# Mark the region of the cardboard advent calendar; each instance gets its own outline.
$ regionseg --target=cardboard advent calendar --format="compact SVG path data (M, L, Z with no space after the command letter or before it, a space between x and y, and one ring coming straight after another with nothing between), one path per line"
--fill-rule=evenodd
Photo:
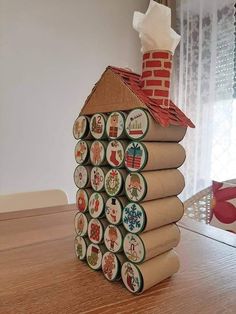
M78 259L83 260L94 270L101 270L108 281L122 280L126 288L132 293L140 293L176 273L179 268L179 259L174 250L180 240L180 231L176 224L183 214L183 205L178 196L184 188L184 177L178 169L185 161L185 150L179 143L185 135L187 127L194 127L191 121L170 99L170 82L173 52L166 49L151 49L143 53L143 63L141 75L125 69L109 66L94 87L74 124L73 131L76 140L75 151L75 159L78 164L74 173L74 180L78 189L76 197L77 212L74 220L76 233L75 242L75 249ZM145 19L152 10L159 12L168 8L151 1L149 8L140 23L134 15L134 27L139 31L145 28Z

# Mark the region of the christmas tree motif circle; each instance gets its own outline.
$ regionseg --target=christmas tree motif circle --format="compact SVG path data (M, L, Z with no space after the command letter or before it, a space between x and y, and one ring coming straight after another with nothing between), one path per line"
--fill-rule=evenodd
M143 176L139 173L132 172L127 175L125 183L125 191L127 196L130 201L137 202L141 201L145 196L147 191L146 190L146 182Z
M89 176L90 178L88 171L86 167L80 165L76 167L74 174L74 181L76 185L78 188L82 188L86 187L89 181Z
M124 238L123 246L124 252L126 256L131 262L135 263L139 263L143 261L145 257L145 249L143 243L141 239L137 234L127 233L125 237Z
M112 169L110 170L109 170L105 177L105 187L106 193L110 196L115 196L121 192L123 181L122 176L118 170L116 169Z
M125 151L125 164L126 168L130 171L138 171L144 168L147 162L148 156L147 150L146 150L145 146L141 143L133 141L127 147Z
M81 236L85 236L87 234L88 228L88 220L85 214L83 213L78 212L75 216L74 220L75 230L77 234Z
M100 191L103 190L105 182L105 175L102 169L103 168L97 167L93 167L91 171L91 184L92 188L96 191Z
M103 215L105 206L103 198L101 194L97 192L95 192L91 194L89 201L89 211L90 215L94 218L97 218Z
M76 194L76 201L77 207L80 212L86 212L88 208L88 195L86 191L87 190L81 189L79 189Z
M142 232L145 227L146 218L145 213L141 206L137 203L132 203L134 202L127 204L124 209L123 212L122 218L123 224L126 230L131 233L138 233Z
M76 236L75 239L75 252L78 259L83 260L86 258L87 245L83 237L81 236Z
M126 119L125 126L125 130L128 137L135 140L136 139L142 139L146 134L148 130L149 124L148 117L144 109L133 109L128 115Z
M116 253L122 250L123 241L123 237L118 227L114 225L108 225L105 230L104 235L104 242L108 250L112 252Z
M89 121L87 117L85 116L79 116L75 121L73 127L73 134L74 138L78 140L79 139L83 138L87 136L89 132Z
M143 286L143 279L141 274L137 267L133 264L129 262L125 262L122 266L121 271L122 280L124 284L129 291L133 293L137 293L140 292Z
M112 281L119 279L120 273L120 267L121 269L120 263L115 254L111 252L107 252L103 255L102 262L102 270L104 275L107 280Z
M108 117L106 127L106 132L107 136L111 139L117 139L121 137L123 135L125 126L125 117L123 113L119 112L112 112Z
M106 158L109 165L115 168L118 168L122 166L124 161L124 148L120 141L115 140L111 140L113 141L110 141L107 147L106 154Z
M105 159L106 154L105 153L105 148L102 142L97 140L93 142L90 149L90 158L92 165L97 166L101 165Z
M108 221L111 224L117 225L121 223L122 215L122 205L118 198L114 197L109 197L111 198L107 199L105 206L105 214Z
M98 244L102 242L103 241L104 229L103 225L102 224L99 220L99 219L92 218L89 222L88 227L88 236L90 241L96 244Z
M76 145L75 148L75 159L78 164L84 164L88 162L89 156L89 148L87 142L83 140L79 140Z
M90 121L90 131L92 135L95 139L100 139L104 137L105 133L106 119L104 115L98 113L93 115Z
M92 268L92 269L97 270L101 269L102 265L102 257L103 255L101 250L99 246L93 243L91 243L88 247L86 256L88 265Z

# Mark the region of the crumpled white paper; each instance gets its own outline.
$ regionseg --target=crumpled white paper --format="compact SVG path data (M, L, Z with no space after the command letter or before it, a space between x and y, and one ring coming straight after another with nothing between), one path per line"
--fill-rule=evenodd
M145 14L135 11L133 18L133 27L139 34L141 42L141 52L144 53L148 51L155 50L168 50L174 54L176 48L180 40L181 36L176 33L171 27L171 9L164 5L162 5L152 0L151 0L148 8Z

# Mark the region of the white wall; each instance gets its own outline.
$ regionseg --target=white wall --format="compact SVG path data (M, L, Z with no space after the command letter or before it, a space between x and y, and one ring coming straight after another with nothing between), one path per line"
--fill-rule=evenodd
M76 190L73 181L73 173L75 166L73 153L75 142L72 135L72 125L93 85L107 65L127 66L135 70L139 70L140 59L138 34L132 29L132 16L134 10L145 11L148 5L148 0L20 0L0 0L0 32L2 42L0 48L0 85L1 89L0 108L0 194L55 188L63 189L68 194L70 202L74 202Z

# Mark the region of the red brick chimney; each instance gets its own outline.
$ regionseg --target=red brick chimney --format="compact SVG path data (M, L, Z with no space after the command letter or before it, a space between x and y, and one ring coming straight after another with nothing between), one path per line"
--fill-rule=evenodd
M172 53L168 51L152 51L146 52L143 56L143 63L141 79L141 86L146 95L151 99L155 99L156 103L162 107L168 108L170 99L170 81L172 65Z

